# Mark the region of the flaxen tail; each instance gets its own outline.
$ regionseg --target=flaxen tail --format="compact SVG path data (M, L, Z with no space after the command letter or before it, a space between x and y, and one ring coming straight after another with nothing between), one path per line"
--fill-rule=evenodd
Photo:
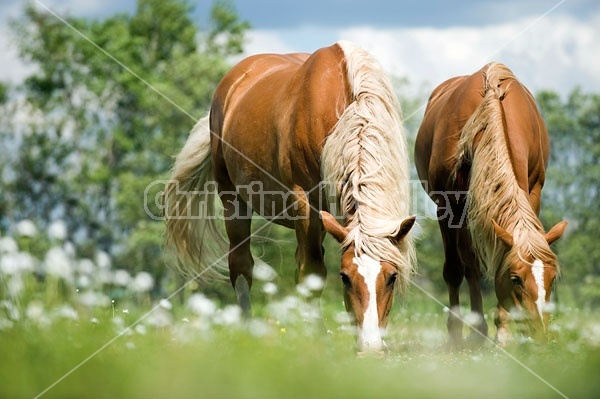
M178 258L178 268L189 277L196 277L204 280L225 279L227 268L226 255L229 247L225 235L219 227L216 208L217 192L212 170L209 120L208 116L198 121L192 130L181 152L177 155L170 179L164 192L164 214L166 222L166 230L165 241L167 249L173 250Z

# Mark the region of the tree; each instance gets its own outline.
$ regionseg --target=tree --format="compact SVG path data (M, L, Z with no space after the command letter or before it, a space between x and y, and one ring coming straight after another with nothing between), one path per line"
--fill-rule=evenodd
M597 235L600 230L600 222L597 216L600 212L600 94L585 94L577 87L564 102L558 94L546 91L538 94L537 99L548 128L551 140L551 157L544 192L542 211L542 217L547 227L560 219L567 219L570 223L564 238L557 242L556 247L559 252L564 271L564 281L580 288L575 293L582 300L599 303L600 291L590 288L598 286L600 271L600 248L597 244Z
M206 113L215 86L229 67L228 59L242 51L244 35L250 25L240 21L230 2L217 0L213 5L207 29L201 30L192 18L192 8L188 2L172 0L138 0L134 15L119 14L100 20L66 17L67 21L79 34L54 16L38 10L32 4L25 8L25 18L13 23L21 56L38 68L18 90L24 95L34 116L21 134L4 137L15 152L7 166L15 177L0 190L10 193L10 212L13 217L33 219L40 226L46 226L52 219L61 218L67 223L71 241L77 241L81 249L98 247L117 256L117 267L152 270L158 280L165 269L162 257L162 222L152 220L144 210L144 192L149 183L166 177L176 154L196 120Z

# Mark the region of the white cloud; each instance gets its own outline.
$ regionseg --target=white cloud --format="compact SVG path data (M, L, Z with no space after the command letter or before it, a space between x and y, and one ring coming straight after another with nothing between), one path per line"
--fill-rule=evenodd
M584 22L567 16L548 16L536 22L532 17L510 23L477 27L379 29L372 27L351 27L337 31L305 28L295 31L259 30L250 32L250 41L245 53L309 51L326 46L340 39L350 40L365 48L375 56L389 72L395 75L408 77L413 84L420 85L425 81L430 88L453 76L473 73L491 60L502 62L509 66L520 80L533 91L549 89L565 94L578 84L589 92L600 92L600 30L600 13Z
M600 93L600 24L600 13L594 10L595 14L587 15L585 19L577 19L564 14L551 14L537 21L531 16L508 23L479 26L437 28L433 27L401 28L349 27L341 29L308 26L273 30L253 30L249 32L245 55L267 52L283 53L300 51L310 52L341 39L354 41L375 55L389 72L395 75L407 77L416 87L425 83L431 89L449 77L472 73L491 60L505 62L533 92L542 89L551 89L566 94L576 85L580 85L587 91ZM0 81L6 81L16 84L20 83L33 69L18 58L17 51L7 25L0 23L0 56L3 64L0 70ZM46 0L45 3L61 12L69 11L78 15L88 15L103 12L117 4L117 0L109 0L107 4L91 0L77 1ZM0 8L13 18L22 10L15 2L9 2Z

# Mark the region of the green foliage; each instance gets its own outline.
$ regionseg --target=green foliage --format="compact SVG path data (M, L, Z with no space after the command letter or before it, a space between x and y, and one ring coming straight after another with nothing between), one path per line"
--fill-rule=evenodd
M42 119L33 119L19 136L7 131L3 138L14 150L6 166L14 177L1 188L10 193L4 214L15 220L29 218L42 228L56 218L66 220L70 240L77 242L81 249L95 245L115 255L117 262L132 271L149 270L159 279L165 267L161 248L162 222L152 220L145 212L145 189L150 186L152 215L160 215L154 200L160 186L151 184L166 177L173 160L196 120L206 113L216 84L229 67L229 58L241 52L248 23L240 21L230 1L215 1L209 19L210 30L202 31L191 17L192 7L187 1L139 0L134 15L119 14L98 20L66 17L66 21L81 33L76 32L54 16L41 11L32 4L25 8L25 18L12 23L22 58L38 67L20 89L32 114L44 115ZM5 94L3 85L0 98Z
M600 295L600 290L595 282L600 270L600 249L597 244L597 235L600 230L600 223L597 216L600 212L600 95L583 93L580 89L575 89L564 101L558 94L546 91L538 94L537 99L548 128L551 140L551 157L544 192L542 216L547 228L562 219L568 220L569 224L565 236L555 244L564 270L563 274L565 283L574 290L573 295L583 304L596 304Z

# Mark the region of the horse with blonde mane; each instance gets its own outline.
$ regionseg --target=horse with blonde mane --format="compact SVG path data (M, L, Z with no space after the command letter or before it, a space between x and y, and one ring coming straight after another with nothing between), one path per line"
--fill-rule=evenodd
M260 54L244 59L228 72L215 91L209 115L195 126L175 162L171 180L165 191L166 241L179 256L182 267L201 277L220 277L228 274L244 315L251 314L250 296L254 261L250 251L251 218L254 211L275 223L295 230L297 241L297 282L301 283L311 274L324 280L327 274L322 243L327 231L342 245L340 277L343 284L344 301L358 328L358 351L382 351L385 346L381 333L386 327L395 287L406 288L413 268L414 251L410 231L416 218L409 215L409 164L399 107L390 83L375 59L363 50L348 42L338 42L311 54ZM227 242L215 224L214 183L223 205L228 247L216 246ZM328 212L334 208L341 210L344 225ZM228 265L217 262L228 254Z
M538 217L542 190L549 153L549 140L545 124L538 111L534 98L505 65L491 62L472 75L452 78L438 86L431 94L415 146L415 164L425 189L436 203L445 252L443 276L448 288L451 311L448 320L449 342L456 344L462 341L462 320L459 315L459 288L464 277L468 283L472 312L478 316L474 326L478 331L473 337L481 338L487 335L487 325L483 316L480 262L486 276L494 282L498 313L496 318L497 340L502 346L511 338L508 327L510 312L517 310L526 318L529 331L533 336L545 338L548 325L548 306L552 286L559 271L557 258L549 246L562 235L567 223L563 221L557 224L546 233Z

